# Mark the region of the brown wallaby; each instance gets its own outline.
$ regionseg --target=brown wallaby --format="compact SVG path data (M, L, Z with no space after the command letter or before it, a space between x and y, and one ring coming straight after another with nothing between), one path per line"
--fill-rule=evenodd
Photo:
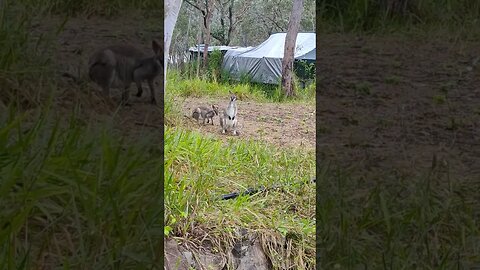
M157 41L153 39L152 46L154 56L149 57L145 56L143 52L132 46L128 45L114 45L103 48L95 52L91 57L89 61L89 78L102 88L104 96L110 98L110 88L123 88L122 99L122 104L127 105L129 97L129 89L132 82L136 83L138 91L136 96L141 97L143 92L142 83L145 79L148 83L150 90L152 104L156 104L154 84L154 80L163 70L163 46Z
M200 116L203 120L203 124L205 124L205 121L207 121L207 125L211 120L211 124L214 125L213 121L213 117L217 115L218 115L218 107L214 105L211 105L211 107L205 107L201 106L194 109L192 113L192 117L197 120L197 124L198 123Z

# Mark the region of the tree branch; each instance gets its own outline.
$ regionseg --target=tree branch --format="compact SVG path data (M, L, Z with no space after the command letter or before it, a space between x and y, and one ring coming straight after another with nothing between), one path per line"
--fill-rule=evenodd
M211 34L211 38L212 37L222 43L222 45L227 45L226 42L225 37L222 35L218 35L212 32Z
M204 11L204 10L199 7L199 6L195 4L191 1L187 0L184 1L187 3L198 10L202 12L203 15Z

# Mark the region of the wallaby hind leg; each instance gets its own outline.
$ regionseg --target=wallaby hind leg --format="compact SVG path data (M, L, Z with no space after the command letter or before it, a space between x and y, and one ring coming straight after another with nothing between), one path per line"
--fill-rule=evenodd
M104 99L110 99L110 90L108 85L104 85L106 86L102 86L102 95Z
M221 115L219 118L219 123L222 129L222 134L225 134L225 126L224 119Z
M237 135L237 129L236 131L237 124L237 120L235 119L232 126L233 132L232 131L233 135Z
M100 64L95 64L90 67L89 74L91 80L99 85L102 89L102 93L105 98L109 98L110 96L110 88L115 78L115 71L114 67L108 65Z
M141 81L137 81L135 82L138 90L136 95L137 97L141 97L143 93L143 89L142 86Z
M155 95L155 91L154 87L153 80L148 80L148 84L150 89L151 99L151 104L155 105L157 104Z

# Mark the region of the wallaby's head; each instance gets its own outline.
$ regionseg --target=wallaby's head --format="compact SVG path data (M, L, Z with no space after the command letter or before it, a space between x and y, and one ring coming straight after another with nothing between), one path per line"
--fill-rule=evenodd
M232 93L229 94L231 94L230 99L231 102L238 100L237 99L236 95Z
M214 105L212 105L212 109L215 115L218 115L219 114L218 109L218 107Z
M163 67L164 63L163 64L164 52L162 44L155 39L153 39L152 42L152 48L155 55L154 57L155 63L158 67Z

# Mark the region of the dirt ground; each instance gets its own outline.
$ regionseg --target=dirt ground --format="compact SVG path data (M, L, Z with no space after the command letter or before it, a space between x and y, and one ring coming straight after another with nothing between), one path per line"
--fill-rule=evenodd
M313 150L315 146L315 105L295 104L261 103L237 100L238 112L238 122L240 135L237 138L258 140L270 143L281 147L285 146L294 147L305 147ZM214 119L214 125L208 124L203 125L201 120L199 125L190 117L193 110L199 106L209 106L212 104L219 106L220 112L228 106L229 98L227 95L224 99L190 98L184 100L182 111L187 118L190 127L203 133L216 135L220 138L226 139L234 135L230 134L224 135L222 134L218 115Z
M317 71L320 77L317 92L318 109L317 114L317 145L319 162L331 161L344 167L354 167L356 172L363 176L380 177L387 175L411 176L422 173L433 166L451 176L468 177L480 177L480 135L479 131L480 109L480 72L477 64L480 54L478 50L480 41L459 41L443 38L394 36L386 37L358 37L350 35L329 34L321 36Z

